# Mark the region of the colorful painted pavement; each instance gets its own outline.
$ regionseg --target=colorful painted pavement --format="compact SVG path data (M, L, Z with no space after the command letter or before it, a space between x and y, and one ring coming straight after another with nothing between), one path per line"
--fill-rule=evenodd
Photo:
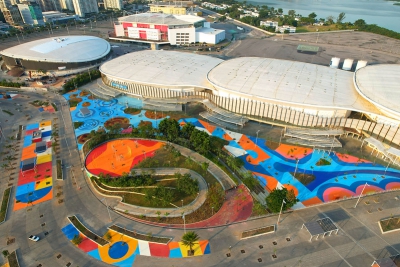
M107 101L95 99L89 94L83 94L81 90L76 90L63 95L68 100L77 100L78 103L76 107L70 107L72 122L82 122L83 124L74 130L78 141L80 136L90 133L92 130L96 131L103 127L108 120L117 118L127 120L128 124L137 127L141 121L151 122L154 128L161 120L150 119L145 116L145 110L142 110L139 114L133 115L123 113L126 108L131 106L138 107L142 107L142 101L134 98L123 96ZM122 132L128 133L131 131L130 127L122 130ZM82 113L81 111L85 106L89 111L86 113ZM78 148L82 149L82 144L78 142Z
M266 146L266 140L259 138L256 145L256 138L218 128L198 119L180 119L180 124L191 123L201 130L224 139L230 143L224 148L245 162L245 168L253 172L265 188L270 191L276 188L284 188L293 189L300 201L294 208L298 208L348 197L359 195L366 182L369 185L364 189L364 194L387 190L400 189L400 171L390 168L385 171L386 167L376 164L348 155L318 152L310 148L281 144L277 149L273 150ZM295 171L315 176L314 180L305 186L292 175ZM317 162L322 158L331 164L317 167Z
M92 150L87 156L85 164L86 167L89 172L94 175L98 175L101 173L108 174L113 177L121 176L124 173L129 173L132 168L139 162L148 157L154 156L155 151L163 146L164 143L150 140L125 139L123 140L116 140L110 141L99 146Z
M18 94L10 93L6 92L8 93L0 93L0 100L4 99L11 100L16 98L20 95Z
M71 242L75 235L79 235L84 239L77 247L92 257L96 259L115 266L128 267L132 266L137 255L160 257L179 258L188 257L188 248L180 242L170 242L167 244L161 244L140 240L124 235L112 230L108 230L111 236L110 244L101 246L89 239L77 230L72 224L68 224L61 230ZM200 240L193 248L194 252L194 256L198 256L206 254L210 254L210 246L208 240Z
M52 199L53 194L52 187L52 159L51 134L52 130L51 121L42 121L44 122L30 124L25 127L25 135L23 141L23 146L18 181L14 203L14 210L18 210L26 207L31 204L33 205ZM38 131L42 133L38 136L32 136ZM42 145L42 147L37 147L38 143Z

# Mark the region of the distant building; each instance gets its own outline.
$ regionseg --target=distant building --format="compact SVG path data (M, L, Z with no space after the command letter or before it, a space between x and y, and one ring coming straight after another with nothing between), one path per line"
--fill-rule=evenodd
M116 9L120 10L124 7L123 5L123 1L121 0L104 0L104 8L107 9Z
M71 0L61 0L60 3L61 3L61 7L62 9L66 9L72 11L76 10L74 8L73 1Z
M77 15L70 15L56 11L49 11L47 12L43 12L43 19L45 23L49 22L50 23L62 23L60 24L66 23L69 21L78 19L80 17Z
M4 16L7 23L11 25L23 24L24 23L17 5L12 5L5 8L3 8L2 11Z
M260 26L270 27L274 27L274 28L278 27L278 22L274 21L260 21Z
M98 13L98 8L97 1L95 0L73 0L74 9L76 14L80 17L84 17L91 14L96 13Z
M288 25L284 25L282 26L277 27L276 26L275 31L278 32L284 33L285 31L289 31L289 33L295 33L296 31L296 27Z
M150 12L156 13L160 13L176 15L187 15L188 13L188 9L189 9L193 6L193 2L191 1L181 1L179 2L157 2L149 4L150 10Z
M34 2L38 3L41 8L42 12L45 11L61 11L61 4L60 0L37 0L35 1L31 1L29 2Z
M185 45L198 42L203 42L215 44L225 39L225 30L217 30L210 28L210 23L206 22L204 18L191 15L170 15L159 13L143 13L134 15L118 18L118 22L114 24L115 36L110 36L111 39L160 44Z
M35 3L31 2L26 2L23 4L19 4L17 5L20 12L22 18L25 24L34 25L40 24L44 24L42 11L39 5Z

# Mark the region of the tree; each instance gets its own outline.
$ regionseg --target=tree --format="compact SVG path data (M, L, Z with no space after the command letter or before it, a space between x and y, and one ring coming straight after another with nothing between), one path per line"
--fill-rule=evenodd
M190 255L194 255L193 246L197 243L198 243L199 238L198 234L193 231L189 231L183 235L181 241L186 247L189 247L190 251Z
M327 23L329 24L333 24L334 22L334 17L332 16L328 16L326 19Z
M366 20L360 19L359 19L355 21L354 24L356 27L361 28L365 27L367 25L365 21Z
M337 23L339 24L343 23L342 22L345 18L346 17L344 12L341 12L337 18Z
M280 211L282 204L283 203L283 208L282 206L282 211L284 211L290 208L296 204L299 200L295 197L293 197L294 193L295 192L290 192L285 188L281 188L283 189L274 189L266 198L266 202L268 207L271 211L276 213ZM284 204L283 200L285 201ZM294 190L289 190L292 191Z
M308 17L308 18L315 19L317 16L318 15L314 12L313 12L309 14Z
M278 8L278 12L279 14L283 14L283 9L282 8Z
M296 13L296 11L294 10L289 10L288 13L289 16L294 17Z
M161 134L169 141L175 141L178 136L179 138L180 132L180 128L179 124L176 120L172 119L167 119L167 118L163 120L162 120L159 125L158 128Z
M183 175L178 176L177 183L177 190L185 193L188 195L196 194L195 193L199 191L198 180L192 179L190 174L187 173L182 176Z
M254 177L251 171L247 171L242 174L242 181L252 192L259 184L259 183L258 179Z
M181 132L181 136L186 139L189 139L192 133L195 129L195 126L191 123L187 123L182 127Z
M78 233L78 235L74 235L73 240L72 238L72 243L76 245L79 245L83 240L82 235L81 237Z

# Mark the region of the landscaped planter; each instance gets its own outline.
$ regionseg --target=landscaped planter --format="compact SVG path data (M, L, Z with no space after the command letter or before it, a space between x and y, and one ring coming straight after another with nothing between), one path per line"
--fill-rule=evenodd
M57 160L56 163L56 174L57 180L63 180L62 164L62 161L61 160Z
M109 242L105 240L101 237L95 234L88 229L80 222L76 216L71 216L67 218L70 220L70 221L77 229L79 231L88 238L90 239L101 246L103 246L109 243Z
M258 228L253 229L242 232L241 239L245 239L258 236L267 234L275 232L275 225L270 225L272 226L269 226Z
M12 187L5 189L3 194L0 211L0 224L4 222L6 219L8 207L9 199L10 199L11 191Z
M109 229L117 232L123 235L127 235L128 236L136 239L141 240L147 241L155 243L168 244L172 239L173 238L164 237L160 237L138 233L135 230L134 232L125 229L116 225L113 225L109 227Z
M18 267L20 266L18 260L16 253L16 251L12 252L12 253L8 255L7 259L8 259L9 266L12 267Z
M378 222L380 227L381 231L383 234L392 232L400 230L400 216L396 217L392 217L388 219L381 220Z

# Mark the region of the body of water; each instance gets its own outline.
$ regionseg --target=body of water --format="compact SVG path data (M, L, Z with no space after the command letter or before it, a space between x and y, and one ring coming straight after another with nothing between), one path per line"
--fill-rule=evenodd
M400 32L400 5L392 5L396 2L381 0L253 0L246 2L256 5L266 5L269 7L274 7L275 9L282 8L285 15L291 9L296 10L296 14L300 14L304 17L313 12L317 13L317 18L325 18L331 15L336 18L341 12L345 12L346 16L344 22L353 22L358 19L364 19L369 24L376 24L382 27L398 32Z

